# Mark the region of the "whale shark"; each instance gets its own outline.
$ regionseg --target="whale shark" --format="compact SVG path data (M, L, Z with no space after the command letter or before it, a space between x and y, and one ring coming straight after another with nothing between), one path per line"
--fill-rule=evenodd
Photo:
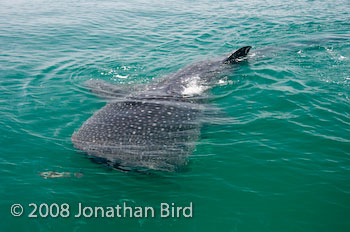
M92 79L86 82L86 86L93 92L107 99L107 104L96 112L75 131L71 138L74 147L86 153L91 157L102 160L110 166L124 171L137 170L158 170L171 172L181 170L188 162L188 156L194 151L196 142L199 138L201 124L199 118L203 111L201 104L204 98L202 94L222 76L232 71L232 66L246 59L251 46L246 46L239 49L227 57L193 63L169 75L163 77L158 80L145 85L135 91L102 81Z

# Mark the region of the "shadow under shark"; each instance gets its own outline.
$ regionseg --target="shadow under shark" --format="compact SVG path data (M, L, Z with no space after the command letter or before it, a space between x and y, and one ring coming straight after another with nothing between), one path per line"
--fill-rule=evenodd
M200 103L203 98L199 97L207 88L232 69L232 65L236 64L245 59L251 47L247 46L239 49L227 58L203 62L194 63L174 73L167 76L160 81L143 86L142 91L130 92L126 89L98 80L90 80L86 84L92 91L108 99L108 104L94 114L83 124L79 130L73 133L72 140L74 146L91 156L107 163L111 166L123 170L145 170L178 171L186 165L188 156L192 153L195 147L195 142L198 138L200 133L200 122L198 118L203 110Z

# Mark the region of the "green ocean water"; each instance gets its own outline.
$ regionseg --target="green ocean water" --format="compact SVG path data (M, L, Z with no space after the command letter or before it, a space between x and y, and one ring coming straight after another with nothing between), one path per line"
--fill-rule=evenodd
M141 1L83 1L1 0L0 6L0 231L294 231L350 231L350 12L350 2L346 0L322 1L284 1L280 0L254 1L161 1L157 0ZM82 82L94 78L118 85L148 83L157 78L171 73L193 62L227 55L246 44L253 46L247 61L237 67L210 90L210 103L217 111L217 117L202 123L200 138L184 172L146 174L117 171L96 163L74 149L70 137L92 114L107 103L89 91ZM125 203L131 206L150 206L156 210L155 218L75 218L79 203L93 207L97 206L106 207ZM68 218L60 217L27 217L33 209L29 204L69 204L71 214ZM192 201L193 217L163 218L159 217L160 203L188 206ZM70 177L44 179L40 173L49 171L69 173ZM13 204L21 204L24 209L23 216L12 216L10 209Z

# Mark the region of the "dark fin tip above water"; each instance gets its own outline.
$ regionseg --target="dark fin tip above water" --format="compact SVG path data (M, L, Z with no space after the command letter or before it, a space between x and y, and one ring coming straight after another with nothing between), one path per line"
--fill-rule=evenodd
M224 63L233 63L238 62L242 60L246 57L249 52L251 48L251 46L246 46L244 47L243 47L234 52L234 53L224 60Z

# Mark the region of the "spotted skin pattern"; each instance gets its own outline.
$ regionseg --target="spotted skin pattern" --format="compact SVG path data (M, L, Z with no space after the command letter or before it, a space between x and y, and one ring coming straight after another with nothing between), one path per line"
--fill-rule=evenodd
M111 101L92 116L72 135L72 141L75 147L85 152L90 156L100 158L113 167L125 170L151 169L165 171L177 171L186 165L188 156L193 152L200 133L200 117L202 110L200 102L201 98L197 98L196 94L189 96L185 94L195 78L201 80L194 82L198 85L208 85L232 65L227 61L228 58L223 60L202 62L189 66L169 76L158 82L147 85L141 91L130 93L113 85L98 81L92 81L88 85L93 92L106 96ZM250 48L244 47L237 51L246 49L248 54Z

